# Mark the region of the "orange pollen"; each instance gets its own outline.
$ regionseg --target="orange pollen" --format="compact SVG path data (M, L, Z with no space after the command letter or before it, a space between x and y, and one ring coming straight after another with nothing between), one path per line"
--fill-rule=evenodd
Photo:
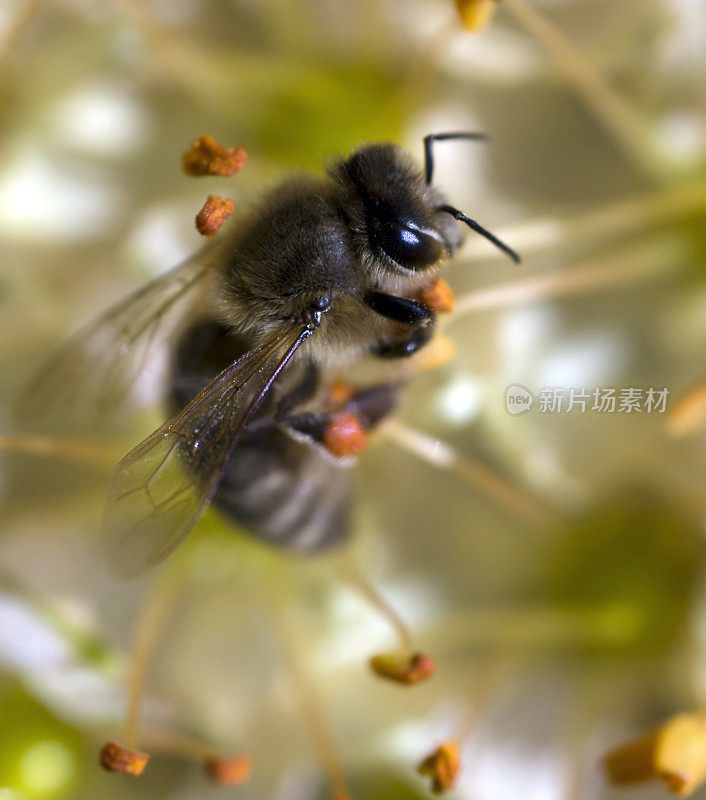
M324 435L324 444L331 453L338 457L343 457L355 455L362 451L367 443L367 435L358 417L351 412L343 411L333 415L330 423Z
M352 397L354 393L354 389L353 386L344 380L338 379L331 384L328 389L328 396L330 401L333 406L340 407L344 406Z
M433 310L439 313L449 312L453 310L455 302L454 294L452 289L448 282L442 278L438 278L423 289L419 298L422 302Z

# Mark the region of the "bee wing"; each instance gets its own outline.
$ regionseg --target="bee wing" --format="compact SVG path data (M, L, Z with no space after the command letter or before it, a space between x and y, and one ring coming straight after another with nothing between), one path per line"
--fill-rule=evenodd
M22 395L16 409L16 418L22 423L33 423L53 414L95 409L102 415L125 405L128 398L134 399L136 382L158 343L171 333L185 317L185 308L197 295L196 289L203 285L214 264L213 248L201 252L173 270L155 279L111 308L103 315L80 330L49 358Z
M214 493L231 454L252 417L280 372L315 328L308 326L300 330L282 329L234 362L209 383L186 408L165 423L124 457L116 469L109 490L103 521L103 542L109 564L117 577L132 577L161 561L174 549L195 525Z

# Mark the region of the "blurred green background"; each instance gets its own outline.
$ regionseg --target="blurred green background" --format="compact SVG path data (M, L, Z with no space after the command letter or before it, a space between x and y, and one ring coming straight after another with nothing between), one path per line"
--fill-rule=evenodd
M465 767L452 796L469 800L609 798L623 794L606 785L596 762L606 748L677 711L704 705L704 610L705 433L699 417L678 437L673 422L680 397L705 379L706 289L706 9L700 0L510 0L500 3L489 27L475 34L464 30L452 0L110 0L5 0L0 6L0 443L0 800L233 796L287 800L333 797L321 752L334 747L353 797L380 800L429 796L414 766L443 739L458 738ZM175 558L172 606L148 673L144 729L186 735L253 758L252 780L236 789L215 788L175 742L149 747L153 760L140 780L106 774L96 764L102 742L123 736L125 674L134 624L159 575L120 585L107 576L96 543L103 493L111 465L160 420L160 410L89 433L95 448L78 458L25 452L10 409L23 385L61 339L121 296L202 246L192 220L208 192L230 196L242 208L292 169L319 169L326 160L370 139L398 141L420 159L423 134L458 128L485 131L490 143L440 145L435 178L453 202L524 254L516 268L480 239L470 240L444 274L467 308L444 327L457 349L452 361L419 375L405 398L399 424L457 448L456 469L435 467L383 432L360 459L355 533L349 554L407 622L416 645L438 662L435 678L414 688L393 686L369 675L367 657L396 646L390 626L343 578L338 558L301 559L271 550L209 513ZM668 387L670 414L506 413L505 388L513 383L538 394L543 387ZM180 171L180 154L203 133L248 148L248 164L234 179L190 179ZM310 733L318 705L328 721L318 746ZM660 786L646 786L631 797L663 797Z

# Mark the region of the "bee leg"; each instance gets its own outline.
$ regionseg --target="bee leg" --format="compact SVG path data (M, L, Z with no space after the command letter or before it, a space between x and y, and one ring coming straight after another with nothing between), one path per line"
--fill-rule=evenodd
M429 341L433 334L434 330L434 326L430 325L424 327L416 328L411 331L408 337L402 339L386 340L378 342L371 350L372 354L378 357L388 359L392 359L408 357L412 355Z
M367 433L376 426L394 410L402 382L378 384L353 392L347 400L331 411L305 413L289 417L284 425L298 438L305 437L312 442L323 446L333 455L341 458L358 454L367 445Z
M330 453L339 459L356 455L367 445L367 434L361 420L352 412L348 411L334 411L336 412L306 413L290 417L286 422L285 427L299 440L305 439L324 447Z
M367 291L363 297L363 302L374 311L387 319L417 327L434 323L435 315L432 309L418 301L374 291Z
M360 420L365 430L370 430L374 428L395 410L400 392L404 385L402 381L377 384L355 391L345 405L346 410L356 415Z
M418 301L377 292L370 291L365 294L364 299L365 304L387 319L410 326L410 330L408 334L398 338L381 341L372 348L373 354L383 358L395 358L408 357L428 342L433 333L436 317L435 312L425 304Z
M277 421L286 420L295 408L302 405L312 399L316 394L319 384L319 371L313 363L309 363L301 381L288 392L282 396L278 402L275 417Z

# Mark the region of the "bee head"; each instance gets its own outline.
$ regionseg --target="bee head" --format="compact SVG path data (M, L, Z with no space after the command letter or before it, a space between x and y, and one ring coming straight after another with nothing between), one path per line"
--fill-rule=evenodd
M422 272L433 267L456 250L460 244L461 236L452 218L438 210L444 201L437 189L426 184L423 173L400 147L390 144L368 144L357 150L345 160L336 162L329 170L340 189L340 203L354 236L355 243L362 256L372 256L376 264L405 273Z

